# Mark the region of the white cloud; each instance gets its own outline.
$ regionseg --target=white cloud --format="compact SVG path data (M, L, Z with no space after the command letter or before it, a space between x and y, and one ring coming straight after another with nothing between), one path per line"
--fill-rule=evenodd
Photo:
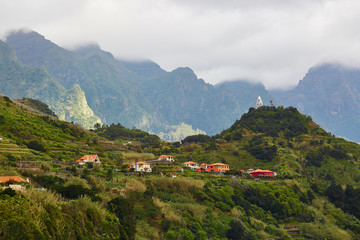
M0 0L0 30L2 34L15 28L27 27L33 29L59 45L68 47L87 42L98 42L102 48L121 58L143 58L152 59L168 70L181 66L189 66L205 81L213 83L229 79L250 79L263 82L268 88L293 86L303 77L308 69L321 61L334 60L358 66L360 62L360 30L357 25L360 21L360 2L355 0L291 0L287 1L279 0L272 1L262 0L199 0L195 1L185 0L82 0L78 1L62 0L47 1L43 0Z

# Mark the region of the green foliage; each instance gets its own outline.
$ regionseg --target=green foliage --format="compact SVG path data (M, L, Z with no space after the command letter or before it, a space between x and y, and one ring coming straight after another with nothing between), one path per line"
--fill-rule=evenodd
M134 210L134 205L131 199L126 198L122 197L117 197L108 202L107 207L108 210L116 215L119 220L120 224L120 232L124 232L125 234L122 239L133 239L135 235L136 223L136 218Z
M97 201L102 200L97 196L95 196L96 192L95 191L84 187L80 185L73 184L66 186L59 186L54 189L64 197L70 199L77 199L81 197L82 196L86 196L90 197L93 201Z
M271 146L267 146L267 143L263 141L263 136L259 135L258 136L254 136L249 142L249 145L244 147L245 151L246 150L258 159L264 160L265 161L269 161L273 160L277 153L277 149L276 145Z
M207 135L203 134L197 134L199 135L194 135L186 137L186 138L181 141L183 143L181 144L190 143L206 143L210 141L211 141L211 137Z
M97 239L105 237L112 239L119 238L120 235L118 229L119 224L116 218L112 214L108 213L100 206L92 202L87 198L83 198L68 202L62 202L50 192L36 192L30 191L23 194L17 194L12 197L0 197L0 220L2 224L0 226L0 235L2 239L72 239L76 238L89 239Z
M321 164L324 160L324 154L323 156L322 152L318 151L314 150L316 151L309 151L307 155L306 156L307 161L308 159L308 164L311 165L318 167L321 167Z
M248 113L244 114L241 119L236 121L228 130L224 131L221 135L230 134L231 138L237 138L238 130L242 128L248 129L260 133L264 133L269 136L275 137L278 136L279 132L284 131L285 133L285 137L289 138L297 136L308 132L307 123L309 119L299 113L296 108L290 107L286 108L280 107L272 107L264 106L257 109L251 108L249 109Z
M0 192L0 197L4 195L7 195L11 197L14 197L16 194L15 190L14 190L10 188L6 188Z
M28 106L41 112L48 115L53 117L57 117L55 113L51 110L47 104L38 100L37 100L30 98L25 98L24 96L24 98L16 100L16 101Z
M148 133L139 129L128 129L123 126L119 123L117 124L113 124L100 127L99 125L94 126L95 128L94 132L101 136L113 141L116 140L125 140L142 141L146 146L159 147L161 142L160 138L155 135L151 134Z
M33 141L31 141L27 144L28 148L39 151L44 152L46 152L46 150L42 143L38 142L40 141L35 140Z

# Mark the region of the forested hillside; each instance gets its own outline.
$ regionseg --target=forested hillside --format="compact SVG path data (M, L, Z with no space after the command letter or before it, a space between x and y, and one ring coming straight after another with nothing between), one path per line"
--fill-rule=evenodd
M360 236L359 208L356 200L360 198L359 181L359 165L360 149L358 145L333 136L323 130L307 116L301 115L295 108L269 107L253 108L230 128L215 136L197 135L186 138L182 143L161 142L157 137L135 129L126 129L121 124L105 126L97 125L92 133L78 126L38 113L5 97L0 97L0 176L19 176L30 179L30 183L24 183L25 191L0 190L0 234L1 238L34 239L204 239L355 239ZM223 175L196 172L182 165L187 161L209 164L219 162L230 165L230 171ZM128 166L135 161L155 160L160 154L172 154L176 161L172 163L151 163L152 173L134 172ZM276 177L261 177L257 179L242 171L251 168L269 169L278 173ZM75 160L86 154L98 154L102 164L75 164Z

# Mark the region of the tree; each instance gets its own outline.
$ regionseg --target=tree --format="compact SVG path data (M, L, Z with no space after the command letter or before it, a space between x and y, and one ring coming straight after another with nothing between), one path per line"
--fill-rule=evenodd
M101 126L100 123L96 123L95 125L94 123L94 129L98 131L99 130Z
M323 154L321 152L317 151L311 151L307 154L306 158L308 161L308 165L312 165L317 167L321 167L321 164L324 159Z
M106 174L106 180L108 181L112 181L113 179L113 171L110 169L109 168Z
M108 202L107 206L108 210L116 215L119 220L120 224L122 225L121 228L123 228L126 235L119 239L134 239L136 230L136 216L134 210L134 204L132 200L130 199L122 197L117 197Z
M36 140L32 141L30 141L27 145L28 148L39 151L44 152L46 151L44 147L41 143Z
M332 182L330 186L326 189L325 194L329 199L330 201L334 203L336 207L343 208L344 208L344 204L345 196L344 191L341 185L334 182Z
M245 227L241 220L239 219L235 219L230 222L230 229L227 231L226 236L227 238L235 240L239 240L244 239L245 233Z

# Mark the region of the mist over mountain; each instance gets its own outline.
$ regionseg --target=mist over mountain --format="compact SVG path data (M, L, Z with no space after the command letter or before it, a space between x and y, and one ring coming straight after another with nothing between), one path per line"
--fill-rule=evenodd
M190 134L206 133L212 135L218 133L228 127L254 104L258 95L263 95L266 102L271 98L263 86L243 83L234 88L229 82L216 86L206 83L203 79L199 79L189 67L180 67L170 72L165 71L157 64L149 60L139 61L132 61L116 59L111 53L104 51L97 45L93 44L70 51L60 47L36 32L17 31L8 35L5 43L14 49L13 58L17 58L19 62L28 68L42 68L64 96L69 93L78 93L83 91L84 97L76 97L87 104L96 117L100 117L103 124L120 123L127 127L134 127L158 134L164 139L179 140ZM57 114L69 121L72 114L65 114L55 109L56 99L62 99L55 94L52 99L39 95L30 88L31 95L25 95L24 91L18 91L17 95L9 95L17 98L28 97L41 100L48 104ZM89 117L88 110L76 111L84 117L71 118L71 120L84 126L83 119ZM36 84L43 94L54 91L55 87L48 87L39 80ZM4 94L9 92L11 81L7 81L7 85L2 90ZM88 129L91 124L85 125Z
M360 142L360 131L359 127L360 121L360 69L346 67L339 64L325 64L311 68L308 72L295 88L289 91L277 92L273 92L282 103L287 106L293 106L297 108L303 113L310 115L323 127L327 130L339 136L345 137L354 141Z

